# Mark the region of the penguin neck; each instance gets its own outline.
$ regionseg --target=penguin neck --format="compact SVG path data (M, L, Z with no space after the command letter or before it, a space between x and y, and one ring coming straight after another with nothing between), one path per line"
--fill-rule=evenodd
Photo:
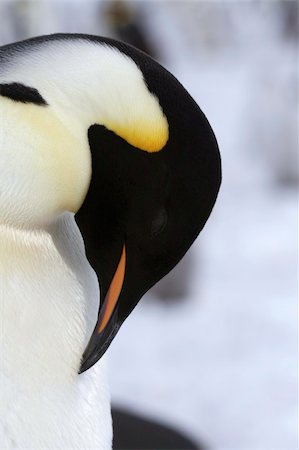
M15 229L0 225L0 327L1 331L0 348L0 384L1 402L0 415L1 443L6 448L71 448L75 449L90 448L111 449L111 423L109 394L106 381L105 365L103 361L86 373L79 376L78 371L81 356L93 325L89 315L96 319L97 299L97 280L85 257L82 239L71 215L62 218L48 230L29 231ZM87 298L90 294L89 302L93 303L91 308L87 306Z
M75 374L77 364L83 349L84 307L79 285L56 249L50 234L41 230L36 231L20 230L2 226L1 231L0 245L1 261L2 313L1 317L3 334L1 354L5 356L1 358L2 371L7 372L8 376L21 376L22 381L35 384L42 379L46 382L58 377L60 381L68 379ZM71 352L68 345L70 341L73 345ZM78 330L76 334L72 331L76 326ZM62 363L65 358L66 364Z
M88 337L92 330L91 315L95 318L98 298L97 280L85 257L83 241L71 215L61 218L47 230L22 230L0 225L0 269L2 338L0 344L2 357L0 361L1 371L10 376L20 377L24 382L37 384L40 380L44 386L46 382L71 383L77 376L81 356Z

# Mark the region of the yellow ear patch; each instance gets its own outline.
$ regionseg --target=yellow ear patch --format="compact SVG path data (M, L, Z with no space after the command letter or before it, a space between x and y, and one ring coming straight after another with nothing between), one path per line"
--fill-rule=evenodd
M115 124L116 125L105 124L106 127L128 142L131 145L141 150L151 153L158 152L163 149L167 142L169 137L169 132L168 123L165 116L162 116L159 122L155 123L150 123L143 119L137 120L130 124L125 125Z
M116 134L125 140L131 145L141 150L151 153L161 151L166 144L169 138L169 124L156 95L149 90L141 71L131 59L125 58L119 53L118 65L121 65L121 72L123 76L119 78L119 70L117 71L118 77L113 84L109 92L109 97L107 90L99 96L105 106L105 110L99 106L100 113L97 118L97 122ZM103 94L105 97L105 103L103 100Z

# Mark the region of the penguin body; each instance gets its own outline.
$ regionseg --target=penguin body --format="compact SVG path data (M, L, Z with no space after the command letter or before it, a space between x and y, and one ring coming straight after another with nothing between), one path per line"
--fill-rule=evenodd
M197 105L176 79L157 63L132 47L109 39L80 35L51 35L0 47L0 305L1 309L0 370L0 442L3 449L89 449L110 450L112 443L112 429L104 354L123 323L145 292L177 264L202 229L216 200L221 178L220 158L215 137L207 120Z

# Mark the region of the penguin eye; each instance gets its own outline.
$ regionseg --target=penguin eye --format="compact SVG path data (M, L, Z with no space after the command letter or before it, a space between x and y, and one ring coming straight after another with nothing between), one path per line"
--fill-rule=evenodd
M151 237L155 237L161 233L165 228L167 224L167 221L168 217L165 208L161 208L163 209L160 209L156 216L153 220L151 226Z

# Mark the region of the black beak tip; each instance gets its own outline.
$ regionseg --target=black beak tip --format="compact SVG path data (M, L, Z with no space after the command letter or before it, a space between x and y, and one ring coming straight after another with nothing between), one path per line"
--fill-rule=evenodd
M94 363L93 363L91 358L89 358L85 359L84 356L83 356L80 367L78 373L79 374L81 374L88 370L90 368L91 368Z
M80 374L86 371L94 365L103 355L108 347L109 346L92 345L91 341L90 341L82 357L81 364L80 368L78 373Z
M98 335L97 329L98 327L95 328L86 349L83 354L80 367L78 373L80 374L86 371L94 365L104 354L108 348L110 344L120 328L120 324L117 319L117 311L115 311L105 329Z
M83 373L90 368L88 364L88 361L86 361L82 360L78 373L78 374L82 374Z

